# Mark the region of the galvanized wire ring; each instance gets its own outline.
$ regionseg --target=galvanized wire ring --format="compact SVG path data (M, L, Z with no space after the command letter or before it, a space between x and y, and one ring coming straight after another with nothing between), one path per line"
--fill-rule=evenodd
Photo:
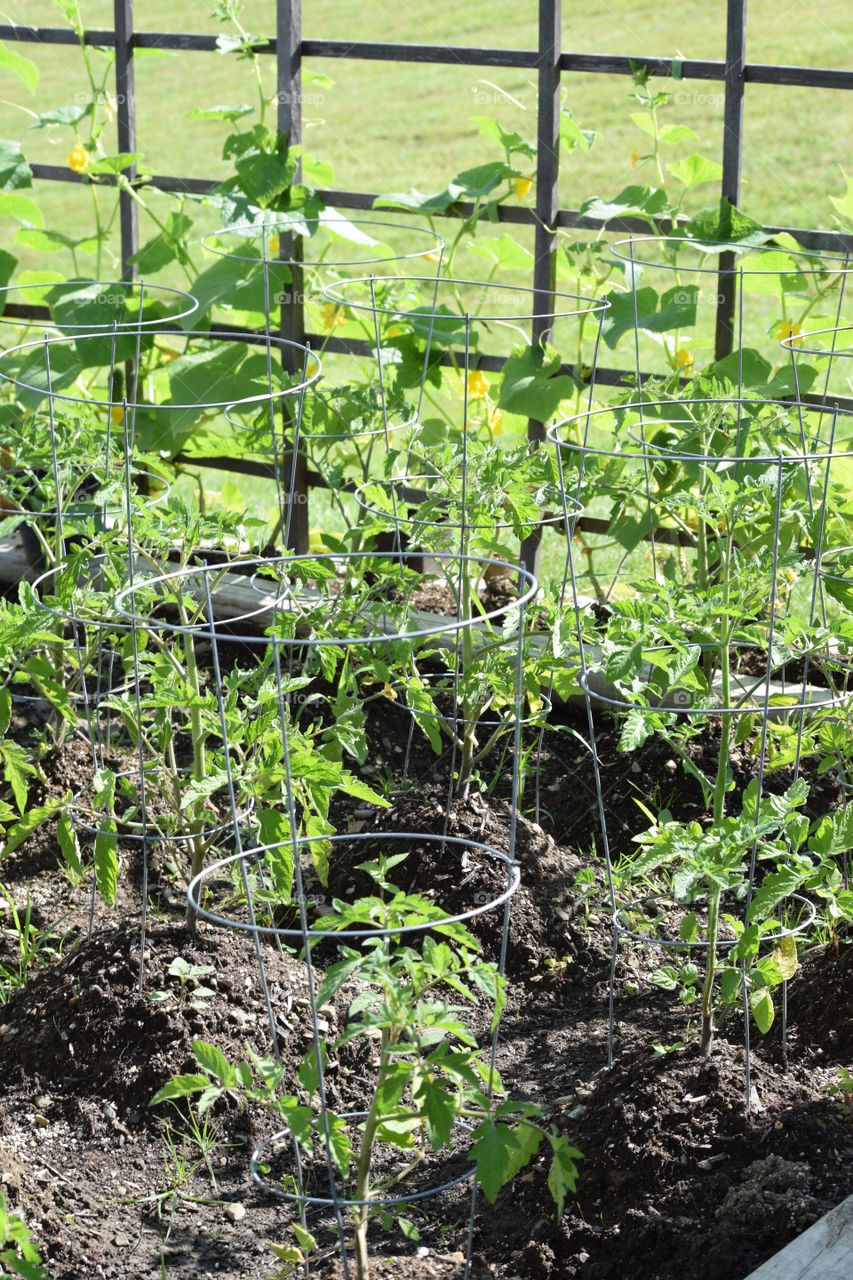
M71 333L108 333L114 330L123 334L185 319L198 310L198 300L191 294L174 287L142 281L117 281L79 280L42 284L15 284L0 288L0 323L22 327L56 328ZM68 323L54 317L38 319L28 317L6 316L3 311L8 302L8 295L18 293L43 295L49 292L66 291L75 296L95 287L102 291L109 290L125 294L127 303L135 300L130 295L138 291L138 303L161 301L157 294L181 300L185 310L147 320L138 318L121 321ZM53 307L57 304L55 298L49 303L23 301L12 305ZM91 302L106 306L95 297Z
M756 705L752 700L726 707L693 704L691 690L675 689L662 693L660 702L633 702L608 695L591 687L591 677L598 676L606 682L607 678L603 672L587 669L578 673L577 680L584 693L591 699L622 712L639 711L690 717L704 717L746 715L764 711L765 707ZM769 703L765 708L771 718L799 712L817 712L831 710L847 705L853 697L853 687L839 694L819 686L808 686L817 696L826 692L829 696L811 701L801 700L788 704ZM766 702L767 675L746 678L757 682L748 696ZM846 676L853 676L853 665L831 657L831 662L842 669ZM826 660L826 654L809 654L809 660ZM804 682L800 680L796 682L801 692ZM673 699L672 703L664 701L669 693ZM734 673L733 678L741 678Z
M84 509L77 509L84 507L84 500L71 497L67 506L60 509L46 510L23 507L0 506L0 520L15 515L25 516L29 521L44 519L80 520L99 517L113 519L126 513L125 502L112 506L105 506L97 501L97 497L86 497ZM156 473L140 468L132 468L131 475L132 480L155 481L160 488L154 496L140 496L139 505L148 510L168 500L172 487L170 482ZM0 471L0 486L6 476L18 474L22 469L16 468L10 471ZM80 482L85 484L88 475Z
M718 455L697 455L684 452L664 452L662 446L651 447L647 441L642 451L630 451L595 446L585 441L563 440L558 433L564 428L584 422L588 423L600 415L612 416L616 412L639 412L660 407L673 409L680 405L728 405L734 408L741 405L788 407L799 412L805 409L810 412L827 412L853 416L853 410L833 406L808 403L768 401L759 398L739 397L691 397L681 400L651 400L610 405L584 411L562 419L546 429L546 437L556 448L579 455L609 459L659 462L663 459L681 463L750 464L782 465L794 462L820 462L853 457L853 449L813 453L805 452L798 456L765 454L748 457L744 454ZM648 426L667 425L666 419L648 418Z
M430 277L408 276L368 276L345 279L323 287L323 294L328 300L351 310L412 320L419 319L442 325L452 320L468 321L473 325L486 325L499 322L518 323L540 319L552 321L593 314L599 315L608 310L610 305L607 300L584 295L557 293L528 286L504 284L500 282L444 277L437 279L440 286L457 286L470 287L484 292L504 290L517 295L535 295L541 293L554 304L543 310L525 310L516 313L496 315L435 312L434 308L423 309L376 305L368 302L350 301L343 293L358 285L382 286L386 284L415 285L436 285L436 280ZM558 310L561 300L589 305Z
M636 246L649 245L664 247L671 246L692 250L704 256L727 253L740 256L769 253L784 255L793 259L806 258L818 262L849 261L849 256L841 252L834 254L822 251L803 249L792 249L774 244L742 245L728 241L704 240L686 236L670 235L663 236L644 235L617 240L611 244L610 251L618 260L665 271L719 275L726 274L749 276L783 276L795 274L808 274L807 268L798 266L795 270L779 268L743 268L739 265L727 268L694 265L660 258L653 260L638 257L633 251ZM853 272L853 266L830 269L829 274L845 275ZM626 245L632 252L625 252ZM818 267L812 273L818 275Z
M375 219L348 219L330 214L314 219L305 219L295 215L291 221L286 215L278 215L275 220L256 223L241 223L204 234L200 241L203 247L215 255L227 259L247 263L291 266L303 270L326 268L366 267L392 262L424 258L430 253L443 254L446 242L437 232L421 226L398 224ZM423 236L429 247L377 257L372 255L355 258L327 258L317 261L279 257L277 253L266 257L266 235L292 235L309 239L323 230L335 234L335 222L358 228L367 227L404 231L408 234ZM239 235L248 240L254 234L262 240L262 256L243 255L229 252L212 243L213 238ZM306 234L305 226L314 228Z
M376 831L361 833L337 833L330 835L304 836L295 841L297 857L301 847L317 842L362 844L377 841L416 842L444 847L449 844L484 853L506 867L508 876L507 888L484 903L479 903L465 911L412 925L399 925L382 929L369 928L333 930L311 927L307 932L300 928L289 928L238 920L206 909L201 903L201 895L208 881L240 863L245 867L262 859L266 853L280 849L293 849L294 841L290 839L245 849L209 864L189 883L186 899L199 917L214 925L255 936L281 939L306 945L325 940L339 939L344 941L388 938L423 934L458 923L464 923L501 907L513 897L520 884L520 865L513 857L477 840L449 835L419 832Z
M300 362L307 371L302 380L277 390L272 389L238 399L228 396L222 399L185 404L170 402L156 403L113 397L104 399L69 395L50 387L29 384L0 370L0 380L25 391L59 402L81 404L96 408L120 408L131 411L140 410L147 412L203 412L213 409L233 408L239 405L270 404L297 395L315 383L321 376L322 366L318 356L304 344L271 335L253 335L245 331L209 330L204 331L160 328L145 330L145 337L171 337L190 342L200 339L265 347L268 343L280 351L299 352L302 358ZM0 367L5 358L19 353L66 343L80 344L94 340L102 343L112 335L108 333L85 333L75 336L45 337L0 350ZM116 336L123 338L133 337L137 330L118 330Z
M272 1185L261 1173L260 1166L264 1161L264 1154L274 1144L289 1138L292 1146L297 1146L289 1128L285 1128L265 1139L256 1147L250 1158L250 1170L253 1181L263 1190L285 1202L324 1208L338 1206L345 1209L367 1206L384 1209L425 1200L471 1180L475 1173L474 1167L465 1170L462 1174L443 1183L409 1194L391 1197L372 1197L368 1199L332 1198L289 1193ZM341 1112L340 1119L358 1121L367 1117L366 1111ZM462 1118L457 1118L453 1124L471 1134L474 1126Z
M160 814L146 819L145 825L140 818L128 823L117 815L115 819L115 830L100 827L87 819L84 814L96 815L91 812L97 808L94 804L83 805L78 791L67 805L67 810L75 827L89 837L113 835L125 843L172 844L178 845L198 839L207 840L224 834L233 828L233 820L230 815L219 823L204 826L200 831L192 833L166 833L159 830ZM254 809L254 798L249 796L237 815L241 821L249 818ZM129 778L139 782L139 767L116 773L116 778ZM222 782L222 790L226 790L226 783ZM146 767L146 775L153 771ZM179 771L186 775L189 769Z
M474 564L497 567L517 576L520 591L525 586L524 592L508 603L467 619L448 618L432 626L402 631L395 629L371 634L340 637L280 637L248 633L235 635L229 628L238 623L250 621L278 608L284 598L292 599L294 594L287 589L287 595L277 594L271 604L263 600L257 608L218 622L216 618L209 618L202 622L184 625L159 618L155 619L133 607L138 592L165 585L188 589L185 584L195 577L204 577L227 570L239 572L247 568L261 569L279 567L286 573L289 566L301 563L314 564L327 562L349 564L364 561L368 566L383 563L402 567L405 561L422 559L422 552L387 552L362 551L341 553L307 553L293 556L259 557L235 561L228 565L208 565L183 569L146 578L143 583L127 586L117 593L113 604L117 613L139 627L186 635L217 636L219 625L227 629L222 636L238 643L264 645L275 644L286 650L317 647L333 647L343 648L392 643L396 640L412 641L457 633L496 621L531 601L538 591L537 578L521 566L489 557L435 552L430 554L432 559L457 565Z

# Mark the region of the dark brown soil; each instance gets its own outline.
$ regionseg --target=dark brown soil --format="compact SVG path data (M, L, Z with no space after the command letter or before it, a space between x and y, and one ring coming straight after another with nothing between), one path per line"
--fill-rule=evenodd
M490 1207L480 1195L472 1280L571 1280L739 1280L853 1189L853 1127L842 1097L830 1091L841 1067L853 1067L851 944L809 953L789 988L790 1059L782 1066L778 1036L753 1037L752 1073L762 1110L745 1114L740 1026L727 1024L709 1064L694 1056L695 1031L678 1000L647 982L663 955L651 943L619 949L614 1008L615 1066L605 1072L611 939L597 841L593 777L579 719L568 712L543 753L541 825L520 819L515 850L523 880L513 902L507 958L509 1000L502 1024L498 1066L514 1095L536 1099L584 1155L577 1192L557 1224L546 1188L544 1163L529 1170ZM181 888L158 849L153 850L144 991L139 992L141 867L128 847L115 910L96 909L93 935L87 938L88 886L73 887L59 874L54 828L48 823L3 863L2 878L20 905L29 893L37 925L55 930L52 946L0 1014L0 1189L24 1212L47 1259L50 1280L163 1280L247 1280L272 1280L278 1265L266 1242L291 1243L289 1209L253 1186L247 1174L248 1154L276 1126L271 1116L219 1103L210 1117L219 1137L210 1157L215 1183L203 1162L177 1188L167 1142L187 1143L184 1113L172 1107L148 1108L151 1095L173 1072L193 1069L192 1039L209 1039L234 1058L248 1045L268 1054L270 1039L252 945L240 936L202 926L194 941L181 926ZM375 1276L425 1280L461 1274L470 1196L461 1186L411 1212L421 1240L407 1241L397 1227L371 1229ZM699 805L699 788L658 744L624 757L613 753L614 732L601 722L609 819L624 840L647 821L633 800L653 793L684 815ZM394 811L395 827L476 839L505 852L510 834L506 798L475 794L446 813L446 788L428 773L435 759L428 747L411 762L425 771ZM505 883L489 859L442 857L426 843L395 874L453 912ZM263 950L284 1061L291 1075L309 1044L305 968L298 958L265 944ZM329 1074L330 1102L347 1109L363 1105L371 1068L371 1046L358 1041L340 1052ZM91 764L85 744L73 741L45 765L45 795L77 789ZM182 996L166 969L176 956L215 970L202 980L214 993L200 1002ZM354 865L371 854L368 840L334 865L331 889L345 898L365 887ZM370 756L372 768L396 757L403 717L389 703L379 722L388 742ZM497 959L501 911L471 922L487 956ZM390 829L387 816L349 806L354 831ZM351 991L344 991L324 1017L342 1028ZM328 1220L309 1218L324 1252L335 1243ZM831 778L823 779L818 803L832 809L841 796ZM577 873L591 866L597 875L588 895L577 890ZM747 785L750 759L736 762L737 787ZM341 1277L339 1264L329 1259L316 1274ZM767 779L773 789L786 785L782 770ZM689 1045L656 1057L652 1046ZM173 997L158 1004L150 995L166 989ZM524 798L531 813L535 793L531 783ZM701 751L714 752L713 727ZM14 957L7 939L0 963Z
M743 1050L720 1042L708 1063L689 1050L655 1058L647 1051L618 1057L612 1072L603 1072L568 1098L558 1113L560 1124L584 1153L576 1202L559 1226L548 1216L539 1175L519 1193L501 1193L505 1211L487 1253L509 1253L521 1277L586 1277L609 1280L631 1275L656 1280L681 1280L685 1276L724 1280L745 1275L849 1193L853 1127L841 1107L828 1105L818 1070L801 1065L783 1073L752 1056L753 1112L745 1114Z
M814 1045L827 1062L849 1067L853 1060L853 945L848 940L842 944L817 948L805 956L800 973L789 989L788 1014L791 1041L796 1045Z

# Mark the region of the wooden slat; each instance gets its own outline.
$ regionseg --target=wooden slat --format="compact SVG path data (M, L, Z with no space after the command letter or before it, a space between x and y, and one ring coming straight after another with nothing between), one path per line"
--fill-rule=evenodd
M849 1280L853 1274L853 1196L850 1196L750 1275L746 1280Z

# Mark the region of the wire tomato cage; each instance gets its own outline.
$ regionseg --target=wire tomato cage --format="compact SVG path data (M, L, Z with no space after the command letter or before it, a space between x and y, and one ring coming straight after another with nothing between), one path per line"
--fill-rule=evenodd
M140 981L143 985L150 849L157 843L192 849L194 860L222 837L226 826L212 815L199 760L190 771L171 758L167 784L157 756L174 752L167 708L154 684L182 669L162 650L153 655L134 620L118 619L111 602L117 590L160 571L171 558L195 554L175 540L170 523L152 521L156 508L167 500L170 486L137 461L139 451L149 453L160 422L215 415L235 403L295 402L294 418L300 417L306 392L320 378L321 363L306 345L267 335L265 345L286 353L298 372L270 378L268 362L254 353L255 340L235 331L188 331L146 321L147 285L132 289L141 322L135 329L120 328L114 318L110 330L49 333L0 353L0 375L24 406L36 405L42 417L46 466L31 472L38 484L38 508L14 467L17 499L8 518L36 529L45 554L36 565L35 599L49 617L56 644L44 639L47 655L76 667L81 690L58 709L90 745L95 783L92 797L77 796L68 808L71 822L95 847L90 929L97 889L114 898L119 841L135 849L142 862ZM151 809L170 788L182 802L170 825ZM60 682L38 668L39 686L55 706ZM100 444L94 460L74 450L82 422L85 440ZM134 767L109 766L116 750L136 759ZM190 735L194 712L183 709L183 733ZM204 368L201 380L194 375L196 352ZM227 559L227 552L206 552L208 560ZM196 654L186 652L187 668L195 671ZM120 800L128 818L114 807ZM175 709L184 700L174 693Z
M800 779L806 730L846 708L853 693L853 669L844 617L826 590L826 559L838 555L829 518L834 490L851 458L848 412L837 405L770 401L745 392L729 396L669 395L652 390L563 419L546 432L556 454L568 520L580 502L586 512L601 513L619 552L613 578L629 585L614 596L611 585L604 621L582 606L580 583L587 576L569 539L569 560L578 684L584 697L594 776L594 796L610 898L612 948L609 990L608 1064L613 1062L615 984L620 941L638 936L624 918L637 904L619 902L613 853L620 840L609 817L600 741L602 711L621 725L622 750L632 750L652 733L665 731L676 755L679 726L724 727L724 742L754 742L756 778L749 802L758 821L778 725L794 731L793 777ZM746 920L757 889L758 836L744 850ZM802 918L791 930L783 924L766 942L800 933L814 916L810 902L793 894L788 903ZM750 1029L744 960L744 1032L747 1101L750 1096ZM787 978L782 983L782 1050L787 1044ZM651 940L675 949L685 943L665 936ZM685 948L707 953L710 943L698 941Z
M777 368L780 342L787 337L797 339L812 315L829 315L837 326L853 312L853 297L850 292L850 253L809 250L786 235L772 239L758 228L741 239L717 240L682 234L635 236L614 241L610 252L622 266L625 279L624 299L605 323L604 342L612 347L627 329L633 333L634 373L638 380L654 366L655 342L665 359L654 372L692 378L706 364L709 371L742 388L745 382L770 385L769 395L794 394L783 364ZM811 368L802 375L802 390L818 376Z
M125 585L114 598L116 614L139 630L208 644L232 820L229 840L235 851L209 861L191 881L187 899L198 919L248 935L253 940L274 1053L280 1054L278 1023L272 1005L262 943L297 946L306 966L319 1114L314 1128L329 1193L314 1194L317 1168L306 1169L304 1152L288 1129L276 1131L256 1148L251 1159L252 1175L258 1183L297 1206L304 1225L309 1208L331 1210L337 1227L342 1266L349 1275L343 1213L361 1203L342 1182L334 1158L333 1131L358 1123L358 1111L337 1115L328 1105L325 1081L327 1068L317 998L323 962L333 943L361 946L385 939L414 946L454 925L485 924L493 915L502 921L488 940L499 974L505 972L511 902L523 873L515 856L519 789L518 761L522 723L524 611L537 592L536 579L521 566L482 557L435 551L432 568L424 567L420 554L398 550L249 558L224 566L190 566ZM304 678L336 688L350 670L374 673L450 642L463 635L471 639L470 662L495 634L515 650L512 725L515 744L511 799L503 848L441 830L398 828L395 809L389 812L390 826L368 831L315 833L303 828L300 783L305 753L305 722L292 695ZM274 712L282 778L276 796L264 796L263 811L277 815L271 822L239 811L237 793L241 764L233 736L243 719L226 696L222 650L239 643L256 652L263 666L263 686L252 693ZM408 872L431 907L424 918L382 924L358 918L358 906L335 887L369 854L386 849L407 852ZM430 576L455 585L465 573L477 581L486 567L497 567L514 583L512 598L482 611L467 611L460 596L450 617L424 615L411 607L418 590ZM379 1209L434 1196L471 1178L470 1170L369 1201ZM270 1185L267 1169L272 1149L289 1142L296 1190ZM318 896L333 909L351 911L352 920L328 927L329 915L317 909ZM432 883L440 875L455 888L453 906L436 899ZM499 1031L496 1021L484 1048L493 1072ZM329 887L324 889L312 851L321 846ZM463 885L477 866L468 902ZM282 866L293 881L282 893ZM456 1135L464 1143L464 1124ZM469 865L467 877L456 869Z

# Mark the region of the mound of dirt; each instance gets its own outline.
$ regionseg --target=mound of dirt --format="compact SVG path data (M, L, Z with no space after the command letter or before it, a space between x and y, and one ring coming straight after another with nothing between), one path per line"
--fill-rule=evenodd
M510 905L507 971L511 977L539 984L546 978L545 960L568 960L564 971L573 979L596 980L607 971L610 953L606 936L588 931L577 913L573 885L582 863L575 855L557 845L541 828L519 814L517 821L515 853L522 879ZM393 869L392 878L399 887L426 894L450 915L467 911L502 894L508 881L505 863L468 846L434 841L394 841L393 850L408 853L405 861ZM509 849L510 821L508 806L499 801L486 804L476 795L467 801L456 800L447 814L445 791L437 788L400 797L394 811L394 829L475 841L506 854ZM392 851L388 843L362 838L352 843L341 842L332 863L329 890L345 900L376 890L368 876L356 870L357 864ZM503 919L502 906L474 917L467 923L491 960L499 957ZM378 811L371 830L384 830L387 817Z
M578 1276L593 1280L630 1276L637 1280L683 1280L684 1275L709 1280L738 1280L853 1191L853 1130L841 1107L825 1093L828 1074L814 1070L775 1071L753 1056L753 1111L745 1114L743 1050L719 1041L709 1062L690 1052L625 1057L566 1101L557 1121L583 1153L576 1202L558 1226L549 1212L540 1174L522 1190L521 1201L485 1227L478 1243L488 1257L512 1257L523 1280L555 1280Z
M829 946L805 955L801 970L788 986L788 1024L791 1047L798 1049L820 1049L826 1062L853 1067L853 941L847 939L837 947Z
M271 1032L262 995L257 962L250 938L219 930L201 930L193 939L182 926L155 924L146 937L144 990L140 991L139 928L129 924L97 930L90 939L80 939L58 962L37 972L3 1009L0 1030L0 1076L10 1085L42 1078L57 1092L109 1100L120 1112L144 1112L152 1095L175 1073L196 1070L191 1046L194 1039L212 1040L230 1059L242 1055L247 1044L264 1056L271 1053ZM264 959L282 1058L292 1072L310 1045L311 1034L305 964L280 949L265 947ZM212 969L184 982L167 972L177 956L192 966ZM197 995L200 986L210 994Z

